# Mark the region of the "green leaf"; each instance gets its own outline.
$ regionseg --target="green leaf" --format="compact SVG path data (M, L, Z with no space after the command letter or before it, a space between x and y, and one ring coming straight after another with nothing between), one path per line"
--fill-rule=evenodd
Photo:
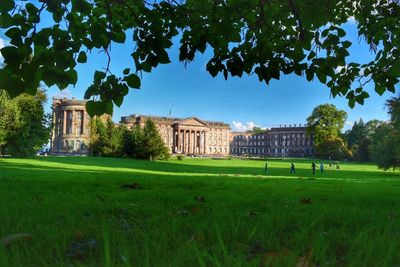
M344 37L346 35L346 31L341 28L337 28L338 36L340 37Z
M78 75L76 70L75 69L71 69L66 72L66 73L69 79L69 83L75 85L76 85L78 79Z
M355 104L355 100L353 99L349 99L348 102L350 108L354 108Z
M23 55L21 54L21 50L13 46L6 46L8 47L3 47L0 51L5 60L5 63L10 64L17 64L23 59Z
M128 75L130 71L130 68L127 68L123 70L123 74L126 75Z
M379 83L376 83L375 86L375 90L379 95L383 95L383 94L386 90L385 86L383 86Z
M119 32L113 33L112 40L117 43L124 43L126 39L126 36L124 32L123 31Z
M0 15L0 28L4 28L5 29L10 27L13 26L13 19L11 15L7 13L5 13Z
M0 0L0 13L5 13L11 11L15 6L14 0Z
M25 6L25 8L30 15L32 16L32 15L36 16L39 11L39 10L35 5L31 3L27 3Z
M308 81L312 81L314 77L314 72L312 70L308 69L306 69L306 78Z
M85 52L83 51L81 51L78 56L77 62L78 61L80 63L86 63L87 61L87 56Z
M343 41L342 44L344 48L349 48L352 44L352 42L348 41Z
M139 89L141 85L141 82L139 77L135 74L131 74L127 76L125 76L124 81L126 81L129 87L134 88L135 88Z
M122 105L124 98L122 95L118 95L114 97L113 100L113 101L115 104L116 105L119 107Z
M316 74L320 82L325 84L327 80L327 76L323 73L321 71L317 71Z
M94 78L94 84L99 85L104 78L106 77L106 73L104 72L99 71L95 71Z
M91 100L87 102L86 103L86 110L91 117L96 116L100 116L104 114L106 112L107 108L107 104L106 102L96 101Z
M93 85L92 85L88 87L85 93L84 98L84 99L88 99L93 96L99 94L99 88L97 86Z
M309 60L313 59L316 55L317 54L313 51L311 51L308 56L307 59L308 60Z

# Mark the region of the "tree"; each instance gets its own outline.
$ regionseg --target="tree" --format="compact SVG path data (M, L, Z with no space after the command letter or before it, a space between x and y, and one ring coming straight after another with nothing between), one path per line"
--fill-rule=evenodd
M312 113L307 119L308 126L307 130L309 134L313 133L314 137L314 142L318 143L319 142L329 136L333 136L335 137L339 136L341 130L344 126L345 121L347 117L347 113L342 110L338 110L335 105L329 104L324 104L318 106L314 109Z
M147 119L145 125L143 129L143 147L145 159L153 160L154 159L168 159L169 155L169 152L162 139L153 121L149 119Z
M123 137L123 150L125 155L132 158L141 159L148 159L148 156L145 155L144 142L144 134L143 130L140 125L136 125L135 127L130 130L126 129L124 132Z
M376 161L379 167L386 170L391 168L395 169L400 167L400 96L391 98L387 101L386 106L388 108L388 112L390 116L390 122L381 124L376 130L372 138L371 151L374 161Z
M356 121L353 126L352 129L347 132L346 133L346 138L349 148L351 148L355 145L359 145L363 139L367 137L367 129L366 125L361 118L358 122Z
M6 152L13 156L31 156L45 145L49 140L51 126L50 125L50 116L44 112L44 108L43 106L47 99L45 92L42 90L38 90L34 96L23 94L11 100L5 91L0 90L0 154L4 155Z
M108 119L106 123L106 130L107 136L106 134L107 140L104 155L111 156L115 157L122 156L123 152L123 140L122 142L123 135L122 137L123 131L123 126L118 126L113 122L111 118L108 118Z
M351 149L355 160L362 162L371 161L372 159L370 150L371 142L376 130L383 122L376 120L372 120L364 124L361 118L359 122L355 122L351 130L347 131L345 136L348 144L349 149Z
M340 136L340 132L344 125L345 121L347 117L347 113L342 110L338 110L334 105L330 104L324 104L318 106L314 109L312 113L307 119L308 126L307 129L308 134L313 135L315 151L317 156L322 157L329 157L340 156L342 159L344 155L348 156L350 154L341 137Z
M246 131L247 133L260 134L264 133L267 131L263 129L260 127L256 126L254 127L252 128L254 129Z
M376 92L382 94L387 90L394 92L400 76L399 46L400 34L400 6L396 0L345 0L341 1L301 0L272 1L254 0L245 1L233 0L165 0L155 1L133 0L60 0L50 1L46 0L30 1L2 0L0 6L0 26L10 41L10 46L0 49L6 63L0 71L0 88L5 88L13 98L23 92L34 93L42 80L48 86L57 85L60 89L76 84L78 77L76 66L87 62L88 54L103 51L107 61L105 70L95 70L93 83L86 91L85 98L99 96L98 101L91 100L87 104L87 111L92 115L111 114L114 103L119 107L130 88L140 88L141 83L138 73L150 72L160 64L170 63L169 52L175 38L179 39L179 60L186 63L195 59L196 53L204 53L208 47L212 53L205 69L214 77L220 73L225 77L256 73L260 81L268 83L273 79L280 79L281 75L294 74L310 80L317 79L329 88L333 96L343 96L347 98L350 106L363 103L369 95L363 88L372 81ZM356 21L359 38L369 45L375 57L369 62L354 62L349 59L352 44L347 38L344 26L350 17ZM111 48L114 43L125 43L132 29L133 46L132 61L121 74L113 74L110 68Z
M91 134L89 147L90 155L95 156L101 156L105 155L104 151L107 144L107 131L106 127L103 122L99 117L93 117L90 122L91 126L91 130L90 132Z
M315 145L316 156L320 158L340 160L351 158L352 154L344 142L340 137L330 135L332 136L328 136L320 142L316 144Z
M4 156L6 147L11 137L12 137L19 127L19 117L20 113L18 111L18 107L16 101L11 101L5 91L0 91L0 156Z
M379 126L375 133L373 137L372 142L370 149L372 156L373 160L377 163L379 168L386 170L391 168L395 169L400 167L400 136L399 132L394 129L392 124L388 123Z

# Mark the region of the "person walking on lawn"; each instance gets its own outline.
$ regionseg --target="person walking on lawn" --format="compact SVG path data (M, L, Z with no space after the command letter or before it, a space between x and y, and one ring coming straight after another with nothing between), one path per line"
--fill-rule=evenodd
M316 166L315 162L312 162L312 172L314 176L315 174Z
M294 163L291 163L290 174L293 174L291 173L295 174L295 167Z

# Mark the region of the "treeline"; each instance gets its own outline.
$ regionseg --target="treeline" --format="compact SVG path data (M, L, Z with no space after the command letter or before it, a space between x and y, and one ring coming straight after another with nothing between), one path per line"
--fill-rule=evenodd
M12 156L21 157L32 156L48 142L50 136L51 126L51 120L50 115L45 113L44 108L44 104L47 100L47 96L43 90L38 90L35 95L22 94L12 100L4 90L0 90L0 156L10 155Z
M400 96L398 97L393 97L386 102L386 106L390 118L387 122L376 120L372 120L366 123L364 123L361 119L357 122L355 122L351 130L345 132L344 137L353 156L353 159L357 161L364 162L368 161L376 163L380 168L386 169L395 168L400 168Z
M125 157L148 160L159 159L164 160L169 158L169 152L162 139L153 121L151 120L147 120L143 128L139 126L136 126L130 129L123 125L117 125L109 118L105 123L99 118L94 118L91 122L91 130L90 155L94 156Z
M328 104L321 105L316 107L311 115L307 120L309 134L313 134L314 140L314 146L316 157L328 159L340 160L347 159L362 162L375 162L381 169L400 168L400 96L389 99L386 103L386 107L390 117L389 121L372 120L365 123L362 119L354 123L351 129L343 133L341 132L347 118L347 113L342 110L338 110L334 105Z

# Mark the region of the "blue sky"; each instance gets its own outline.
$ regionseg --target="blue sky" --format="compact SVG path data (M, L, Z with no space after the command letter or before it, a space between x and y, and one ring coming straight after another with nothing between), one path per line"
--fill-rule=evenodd
M130 90L121 107L115 107L113 118L117 123L121 116L133 114L144 114L166 116L172 111L172 116L184 118L194 116L202 119L221 121L231 124L232 130L245 130L255 125L265 127L294 124L304 124L315 106L325 103L331 103L344 110L349 114L345 129L349 128L354 121L361 118L365 121L373 119L387 120L388 116L384 108L385 100L394 95L389 92L380 97L371 87L367 88L370 95L363 106L358 105L352 109L348 107L346 99L342 98L331 99L328 88L316 80L309 82L303 77L299 77L295 75L282 76L279 81L274 80L269 85L259 82L256 75L230 78L226 82L221 75L214 78L205 70L205 65L210 57L210 49L204 54L197 54L194 62L185 66L178 59L178 40L170 50L170 56L172 63L160 66L150 74L144 73L142 77L142 88L138 90ZM87 87L91 84L94 71L102 69L106 64L106 55L94 50L89 57L88 63L78 66L79 81L76 86L67 88L63 94L77 98L82 98ZM130 56L135 45L130 41L124 45L113 45L111 71L118 75L128 66L134 69L133 62ZM348 39L353 42L350 59L361 62L365 62L373 56L366 45L357 39L356 24L350 21L346 26L348 33ZM48 88L49 99L60 93L57 87ZM5 36L0 33L0 46L7 43ZM50 112L50 102L45 109ZM133 39L128 33L127 40Z

